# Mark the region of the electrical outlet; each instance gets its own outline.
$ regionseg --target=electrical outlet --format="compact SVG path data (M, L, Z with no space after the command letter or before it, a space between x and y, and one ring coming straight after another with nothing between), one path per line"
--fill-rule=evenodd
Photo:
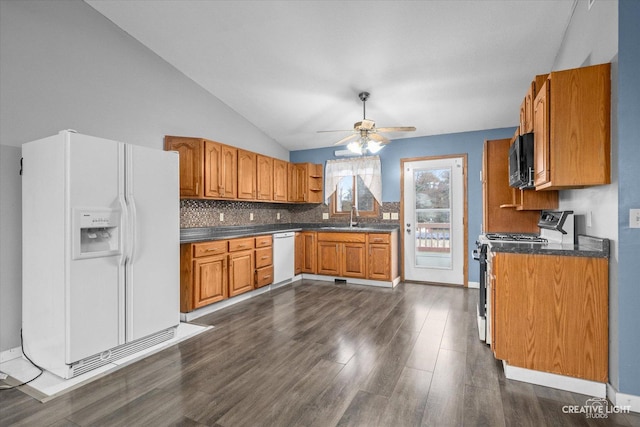
M391 212L391 219L394 220L398 220L399 218L399 214L397 212L393 212L392 214Z
M224 220L224 213L221 212L219 215L220 221L223 222Z
M630 212L629 227L632 228L640 228L640 209L630 209L629 212Z
M327 212L323 213L322 214L322 219L324 220L328 220L329 218L329 213L325 213Z
M277 220L280 220L281 216L280 212L277 212L276 217Z
M252 213L250 213L249 218L250 221L253 221L254 219L254 214Z
M389 212L385 212L384 214L383 212L383 220L389 220L390 218L390 214Z

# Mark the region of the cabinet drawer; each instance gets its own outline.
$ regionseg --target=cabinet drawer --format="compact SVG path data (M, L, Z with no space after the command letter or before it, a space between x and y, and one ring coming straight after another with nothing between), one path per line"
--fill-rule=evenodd
M229 252L241 251L243 250L252 249L254 246L254 239L252 236L251 238L233 239L229 241L229 249L228 247Z
M272 236L270 235L266 235L264 236L259 236L255 238L255 246L256 248L260 248L272 246Z
M390 243L390 234L384 233L370 233L369 236L369 243L386 243L386 244Z
M193 257L198 257L215 255L224 254L227 250L227 243L226 239L221 241L217 241L202 243L193 244Z
M267 266L272 265L273 261L273 254L271 246L266 248L260 248L255 250L255 264L256 268L261 268Z
M352 232L354 233L346 232L318 232L317 235L318 241L341 242L349 242L364 243L366 239L366 233L362 232Z
M256 288L268 285L273 283L273 266L266 267L260 268L256 270L256 282L255 286Z

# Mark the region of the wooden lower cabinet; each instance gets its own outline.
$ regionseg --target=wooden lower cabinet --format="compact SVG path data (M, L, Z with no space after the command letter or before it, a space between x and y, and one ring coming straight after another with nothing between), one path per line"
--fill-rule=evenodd
M331 232L319 232L317 235L317 274L338 276L343 277L366 278L366 233L357 232L353 233Z
M302 232L296 232L294 240L294 275L298 275L302 273L302 268L304 260L304 240Z
M180 292L180 312L189 312L201 307L226 299L228 294L227 249L227 241L213 241L200 243L182 244L180 248L181 257Z
M272 235L255 237L255 254L254 258L255 262L255 279L254 284L256 288L262 287L273 283L273 260Z
M340 276L340 243L319 241L317 245L317 273L323 275L327 275Z
M229 298L249 291L254 289L254 250L247 250L231 253L229 253L228 258L229 280Z
M227 260L225 255L220 256L206 257L194 259L193 264L193 308L199 308L212 303L220 301L228 297L227 288Z
M608 382L608 259L602 258L549 255L496 253L491 262L492 308L492 344L496 357L506 361L509 365L600 382Z
M302 232L303 253L302 264L301 269L302 273L306 273L315 274L317 271L317 249L316 245L317 239L317 232Z

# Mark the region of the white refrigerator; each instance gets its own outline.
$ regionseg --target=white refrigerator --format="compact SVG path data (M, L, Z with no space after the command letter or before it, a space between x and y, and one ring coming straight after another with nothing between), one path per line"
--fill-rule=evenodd
M64 378L70 378L135 353L173 337L179 323L179 171L178 154L79 134L72 131L62 131L57 135L23 144L22 181L23 260L22 331L24 352L38 365Z

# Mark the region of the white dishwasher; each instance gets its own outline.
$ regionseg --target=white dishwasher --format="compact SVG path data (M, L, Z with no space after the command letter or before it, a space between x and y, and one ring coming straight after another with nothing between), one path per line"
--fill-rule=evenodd
M274 284L293 279L294 275L295 251L295 232L283 232L273 234L273 248Z

